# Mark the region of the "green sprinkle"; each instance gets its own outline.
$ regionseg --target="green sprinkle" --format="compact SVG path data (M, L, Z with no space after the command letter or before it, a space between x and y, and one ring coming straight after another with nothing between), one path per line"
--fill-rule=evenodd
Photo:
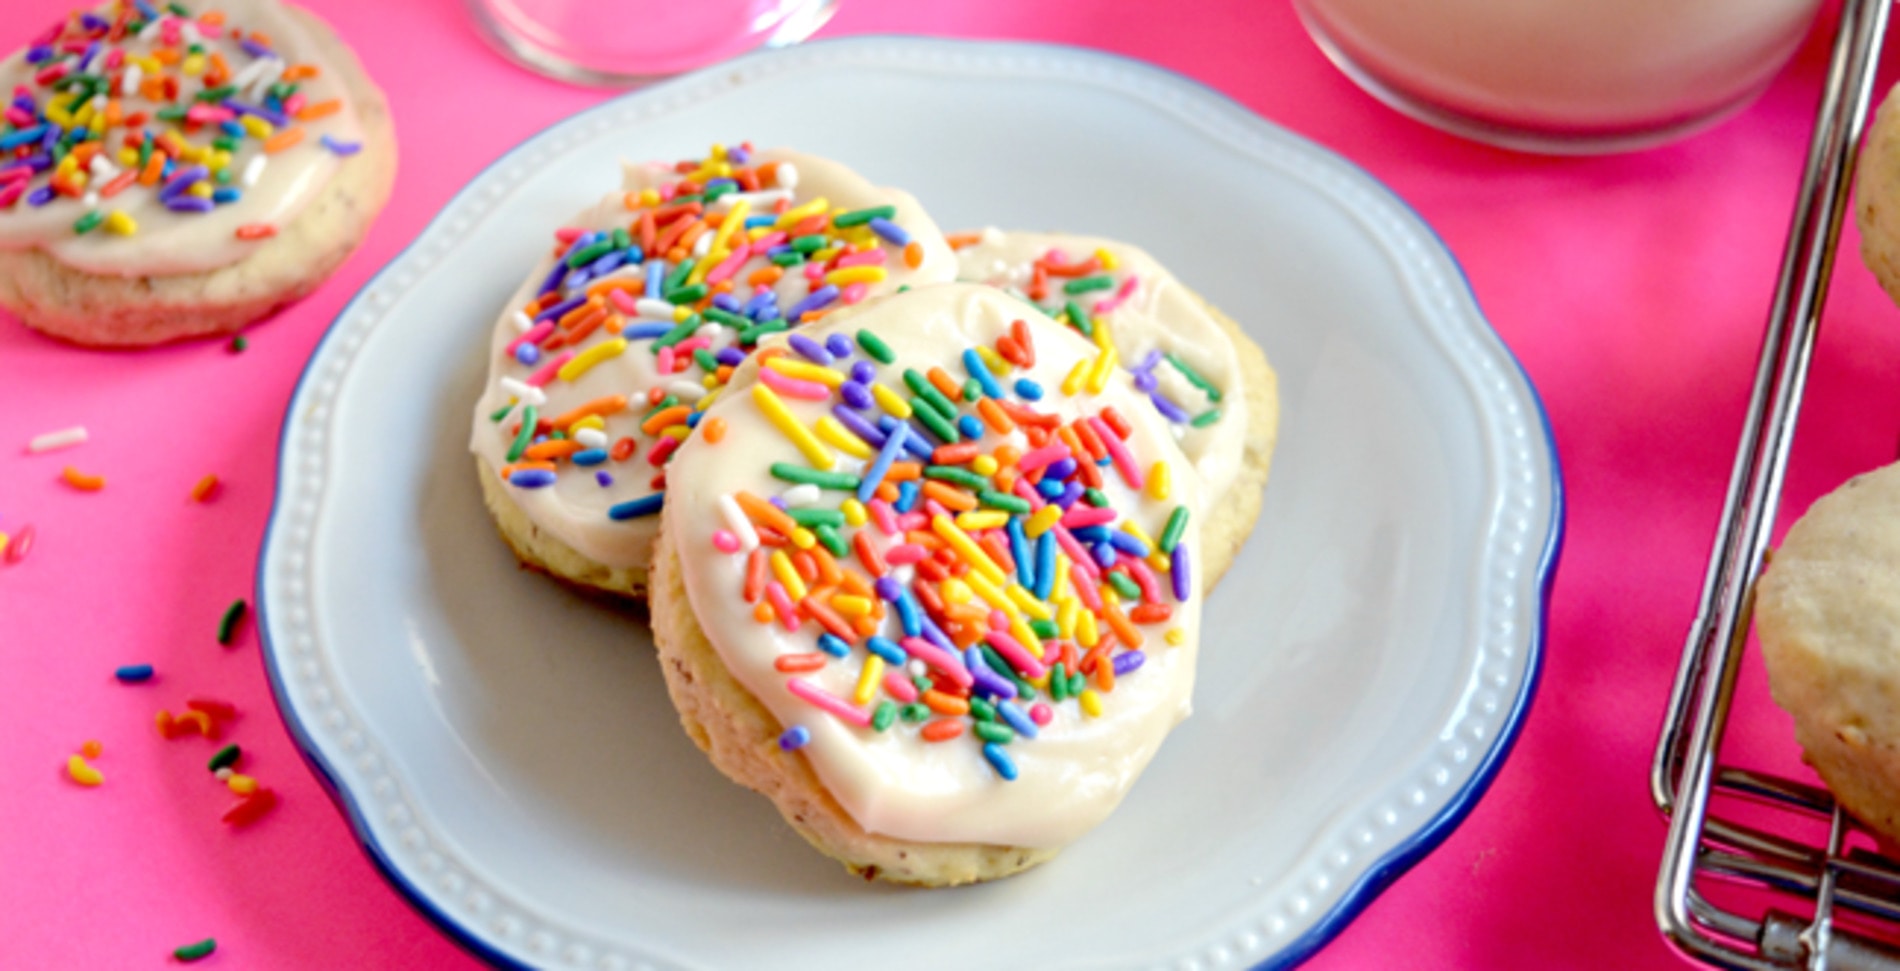
M219 644L228 646L232 643L238 626L248 611L248 604L242 597L232 603L223 614L218 627L217 640Z
M682 261L677 265L663 278L662 287L662 292L670 292L683 287L691 274L697 261L693 258L689 258Z
M857 210L841 213L833 217L832 226L840 228L849 228L870 223L873 218L893 219L896 214L895 206L890 205Z
M740 333L737 338L738 342L743 345L756 344L758 340L770 334L784 332L790 329L790 325L781 319L765 322L752 327Z
M1141 595L1140 587L1124 573L1118 570L1105 574L1106 581L1122 596L1129 599L1139 599Z
M1105 274L1101 274L1069 280L1064 286L1064 293L1068 295L1077 295L1095 291L1110 289L1114 286L1113 278Z
M567 435L565 431L559 430L554 430L549 433L549 440L562 441L567 439Z
M212 177L212 180L219 185L228 185L233 181L232 170L228 167L219 169Z
M990 480L971 471L953 466L931 465L925 468L923 473L926 478L952 482L972 489L981 490L987 489L990 484Z
M964 402L975 402L982 394L982 385L973 378L966 379L962 387L961 396Z
M141 144L139 148L138 161L138 167L142 169L149 161L154 149L154 143L151 139L147 138Z
M849 473L822 471L791 463L775 462L769 468L771 475L780 480L796 484L812 484L824 489L853 492L861 485L861 477Z
M1198 415L1190 421L1190 425L1195 428L1204 428L1219 420L1222 412L1217 408L1212 408Z
M299 85L279 82L267 89L270 95L280 101L286 101L297 93Z
M1187 524L1189 516L1187 508L1183 505L1177 505L1168 519L1158 543L1158 549L1163 553L1172 554L1179 542Z
M642 423L647 419L660 412L679 403L677 396L669 394L648 409L641 419ZM558 436L562 433L556 432L554 435Z
M770 256L770 261L778 266L787 268L800 265L805 262L804 256L795 250L785 250Z
M219 750L209 761L207 765L208 770L214 772L220 769L230 767L236 763L241 754L241 750L238 744L231 743Z
M829 241L826 236L817 234L794 237L789 243L792 249L803 256L824 248Z
M180 121L186 117L187 109L182 106L174 105L159 109L154 113L156 118L167 121Z
M194 962L210 955L216 950L216 941L212 938L207 938L201 941L176 948L172 953L177 960L187 962Z
M913 685L919 692L932 690L935 686L933 682L928 676L918 675L911 678Z
M235 85L224 85L219 87L205 90L198 93L194 99L200 102L213 103L222 101L237 93L238 89Z
M932 433L944 442L953 444L961 440L960 433L956 430L955 426L929 407L914 408L914 416ZM924 399L912 398L913 404Z
M584 248L573 251L566 258L565 262L571 268L578 268L587 265L595 260L612 252L616 249L610 240L602 240Z
M1059 703L1066 699L1068 695L1068 679L1062 663L1056 663L1051 669L1048 685L1051 701Z
M861 329L857 334L857 342L864 351L879 363L890 365L895 359L894 353L889 346L873 333Z
M994 705L984 698L978 697L972 697L969 703L971 711L975 718L981 721L995 721L997 716Z
M611 238L613 247L618 250L624 250L632 247L632 238L628 231L624 228L617 228L612 231Z
M1167 362L1195 387L1203 391L1210 401L1217 403L1221 401L1221 391L1173 352L1169 352L1164 355Z
M230 353L236 354L244 352L248 346L247 338L240 334L233 336L228 346Z
M1018 693L1018 701L1025 703L1032 702L1037 699L1038 694L1034 686L1019 677L1013 679L1016 685Z
M1037 619L1028 621L1029 628L1039 637L1048 640L1058 638L1060 631L1059 627L1055 621L1044 619Z
M980 503L994 508L1021 515L1028 515L1033 511L1030 504L1026 499L991 489L979 489L977 496Z
M930 711L927 706L920 703L911 703L904 706L900 711L900 716L905 723L916 724L926 721L930 716Z
M849 556L851 552L850 546L839 532L837 528L829 524L820 524L812 528L813 533L820 543L836 557L841 558Z
M490 418L491 422L499 423L514 409L515 403L511 402L491 413Z
M1070 675L1067 687L1068 694L1073 697L1078 697L1087 686L1086 677L1078 671Z
M799 525L809 528L827 524L835 528L845 525L845 517L843 512L835 509L805 508L795 508L785 510L786 515Z
M704 371L710 374L717 372L720 365L713 353L705 347L694 349L693 358L696 364Z
M1089 488L1084 491L1084 496L1089 503L1097 508L1108 508L1111 504L1109 499L1103 491L1097 488Z
M885 732L898 717L898 708L894 702L887 699L880 702L872 717L872 728L878 732Z
M920 398L927 401L938 410L940 416L949 421L955 421L958 414L957 407L920 373L914 369L906 368L902 375L904 383Z
M753 325L753 321L741 315L716 307L710 307L703 312L703 316L707 319L735 329L743 330Z
M1068 318L1068 322L1085 336L1093 338L1094 334L1094 327L1092 318L1073 300L1065 302L1064 311Z
M527 405L522 408L520 428L505 458L509 464L519 460L532 441L539 416L537 406Z
M667 292L664 296L666 300L676 305L690 304L704 298L708 291L708 287L702 283Z
M991 670L1012 678L1017 676L1016 669L987 643L979 642L976 646L985 663Z
M657 356L660 350L674 345L686 339L700 326L701 321L698 315L694 314L677 324L674 328L653 341L650 345L651 352Z
M991 721L978 721L973 726L973 733L981 740L998 744L1006 744L1014 739L1016 733L1007 726Z
M213 146L218 149L227 152L236 152L238 149L238 143L236 139L230 136L221 136L213 141ZM227 169L221 169L220 172L227 171Z
M104 221L104 214L98 210L93 210L80 217L73 225L73 232L82 235L90 232L99 226Z
M737 189L737 185L722 184L710 187L703 193L703 200L706 205L710 205L725 195Z

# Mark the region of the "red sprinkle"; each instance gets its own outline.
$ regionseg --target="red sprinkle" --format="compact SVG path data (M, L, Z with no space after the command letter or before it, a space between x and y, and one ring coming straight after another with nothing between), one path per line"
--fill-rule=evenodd
M273 789L260 788L234 805L223 814L222 820L231 825L241 827L252 823L261 818L277 806L279 800Z

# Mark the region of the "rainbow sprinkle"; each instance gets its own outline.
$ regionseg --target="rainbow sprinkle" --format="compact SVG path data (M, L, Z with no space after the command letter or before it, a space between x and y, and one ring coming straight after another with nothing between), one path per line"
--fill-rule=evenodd
M542 489L556 485L563 473L578 467L604 487L616 481L601 465L626 466L639 458L654 469L650 494L610 506L607 517L620 522L657 515L663 503L666 464L759 341L863 300L901 268L915 269L924 251L897 222L893 205L847 211L820 198L797 202L797 168L789 161L754 161L751 145L713 146L706 157L679 161L662 185L624 195L625 219L600 229L564 228L556 232L555 263L532 299L511 314L516 336L504 346L500 384L511 400L489 416L511 443L500 476L515 489ZM578 381L593 368L624 354L653 355L661 381L643 393L597 397L561 414L544 414L549 386ZM848 339L819 343L794 333L790 343L803 367L821 370L853 350ZM786 370L769 375L763 394L807 397L828 391L787 360ZM829 424L801 439L815 462L841 437Z
M1084 717L1100 717L1118 681L1143 667L1149 628L1161 626L1169 644L1178 641L1175 612L1193 593L1187 542L1188 508L1177 503L1165 521L1144 526L1114 506L1103 488L1113 476L1139 497L1150 474L1129 453L1130 425L1109 405L1070 421L1036 407L1036 395L1013 394L1012 373L1035 363L1034 337L1026 322L1017 320L993 347L970 348L960 357L965 374L903 367L875 335L860 330L857 345L874 360L851 361L850 341L828 341L822 364L796 344L760 350L762 382L751 387L752 406L798 448L806 463L776 462L768 470L788 488L772 500L742 490L719 498L714 552L744 559L742 595L758 623L812 635L813 650L783 653L773 662L789 693L814 710L866 731L909 731L926 744L969 737L1000 780L1019 776L1009 746L1035 738L1070 700ZM836 437L813 432L763 375L789 375L817 390L796 397L829 405L817 424L836 421ZM836 694L806 677L835 665L852 666L851 692ZM779 741L788 752L811 742L809 731L795 725ZM832 450L852 453L862 473L839 471ZM902 383L909 396L881 398L868 389ZM1107 351L1080 363L1095 367Z
M127 190L150 192L172 213L202 214L239 201L261 176L269 158L305 140L305 125L341 111L340 100L311 101L302 86L320 73L315 65L289 63L262 33L242 30L214 10L194 16L183 3L168 3L161 9L146 0L109 4L102 12L74 11L34 41L24 55L33 84L16 87L0 128L0 211L21 203L37 209L63 197L80 202L86 211L72 222L73 234L136 235L139 224L110 201ZM321 143L341 156L356 150L323 134ZM247 225L237 237L256 240L269 236Z

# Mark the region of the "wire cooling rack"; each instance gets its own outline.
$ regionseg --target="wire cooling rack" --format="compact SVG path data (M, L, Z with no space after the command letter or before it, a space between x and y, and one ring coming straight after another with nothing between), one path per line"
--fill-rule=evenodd
M1722 763L1722 745L1749 628L1754 589L1775 521L1789 452L1835 255L1858 146L1889 15L1888 0L1845 0L1737 455L1696 618L1686 641L1652 766L1651 795L1670 823L1654 900L1657 922L1673 946L1692 958L1721 968L1825 971L1900 971L1900 863L1877 852L1871 837L1837 807L1826 790Z

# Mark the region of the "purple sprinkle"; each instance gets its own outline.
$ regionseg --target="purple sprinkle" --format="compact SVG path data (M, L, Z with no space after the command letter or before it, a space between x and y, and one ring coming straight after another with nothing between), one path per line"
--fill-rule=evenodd
M240 115L251 115L259 118L276 128L280 128L288 126L291 120L287 115L270 109L241 102L231 98L227 98L220 104Z
M920 615L920 622L924 638L954 657L958 650L954 644L928 615Z
M579 295L555 304L535 315L534 321L539 322L552 319L558 320L561 316L585 303L587 298L583 295Z
M888 603L896 603L901 599L903 592L903 587L894 577L886 576L875 581L874 588L879 597Z
M1113 662L1113 670L1117 676L1126 675L1140 668L1145 661L1145 655L1139 649L1128 651L1116 656Z
M1176 423L1187 423L1191 416L1158 391L1153 391L1150 395L1152 401L1159 412L1170 421ZM1152 384L1153 379L1150 375L1149 379Z
M1069 509L1083 496L1085 489L1079 482L1069 481L1062 494L1053 502L1065 510Z
M1151 552L1147 545L1133 535L1120 530L1108 530L1108 540L1111 545L1120 551L1136 557L1142 557L1147 555Z
M26 195L26 200L30 206L37 207L44 206L52 200L56 193L50 186L43 186Z
M1147 370L1133 370L1135 388L1144 392L1154 392L1158 383L1152 372Z
M788 752L800 749L810 743L810 732L805 726L795 725L782 733L778 740L778 744L781 749Z
M1071 457L1065 457L1048 465L1045 470L1045 480L1052 479L1059 481L1065 480L1077 470L1077 462Z
M787 508L785 500L780 496L772 496L769 501L773 506L781 510Z
M335 139L330 134L324 134L320 140L321 144L335 154L342 157L352 156L360 151L362 147L362 142L346 142Z
M975 687L978 691L1002 698L1015 698L1016 690L1014 684L991 670L977 647L971 646L963 651L963 659L972 676Z
M731 313L741 313L744 307L737 298L728 292L716 294L712 300L712 305L717 308Z
M544 469L520 469L511 474L508 481L512 485L519 488L532 489L542 488L553 485L557 477L555 472Z
M727 155L728 161L735 165L746 165L749 159L749 152L742 146L737 146L727 149Z
M820 365L828 365L832 363L832 358L829 352L818 342L803 333L792 333L788 340L789 346L796 352L810 361Z
M881 448L888 437L886 433L865 419L843 403L835 403L832 408L832 413L845 427L864 440L874 448Z
M590 279L601 277L614 270L625 261L626 255L624 251L616 250L605 254L586 266L585 269Z
M741 312L745 315L756 320L769 307L773 307L776 300L776 294L768 289L761 289L753 295L751 299L746 302Z
M874 217L869 222L869 226L876 235L895 246L902 247L907 245L911 241L911 237L904 229L892 222L881 217Z
M1170 571L1173 595L1177 601L1184 603L1188 602L1191 591L1190 567L1187 551L1187 546L1183 543L1176 546L1170 557Z
M240 41L240 47L254 58L261 58L273 55L271 49L247 37Z
M860 360L853 364L851 371L852 380L867 386L876 380L877 374L876 368L870 361Z
M1158 365L1162 358L1162 353L1156 348L1147 353L1136 366L1130 370L1137 371L1150 371Z
M182 194L164 202L167 209L176 212L194 212L199 213L208 212L215 208L215 204L212 200L188 194Z
M54 165L50 153L40 152L28 157L24 162L36 173L42 172Z
M88 68L92 60L98 53L101 47L100 42L94 41L87 48L76 65L74 73L84 73ZM94 29L106 29L102 26Z
M569 269L564 260L556 260L548 276L538 290L536 295L544 295L557 289L567 274Z
M832 333L826 340L826 348L835 358L844 359L852 356L854 348L850 338L840 333Z
M714 356L718 363L728 366L736 367L745 360L746 354L743 350L735 346L727 346L716 352Z
M786 318L795 324L805 313L822 308L836 300L840 292L838 286L827 284L812 292L792 306L786 313Z
M208 167L201 165L192 165L179 171L162 186L158 194L161 202L169 202L198 182L210 176Z
M530 343L523 343L516 348L515 355L518 362L524 365L532 365L538 362L541 356L539 348L535 345Z
M30 48L25 59L28 64L37 65L54 56L54 50L51 46L41 45Z
M844 403L852 408L859 409L868 408L872 403L872 396L867 386L852 380L841 385L839 391Z
M768 257L774 257L793 250L789 243L782 243L767 249L766 253Z
M595 472L595 478L598 484L603 488L611 486L614 481L613 476L608 472L603 470Z
M1092 547L1091 551L1098 565L1105 569L1112 567L1116 561L1116 552L1114 546L1107 542L1099 542Z

